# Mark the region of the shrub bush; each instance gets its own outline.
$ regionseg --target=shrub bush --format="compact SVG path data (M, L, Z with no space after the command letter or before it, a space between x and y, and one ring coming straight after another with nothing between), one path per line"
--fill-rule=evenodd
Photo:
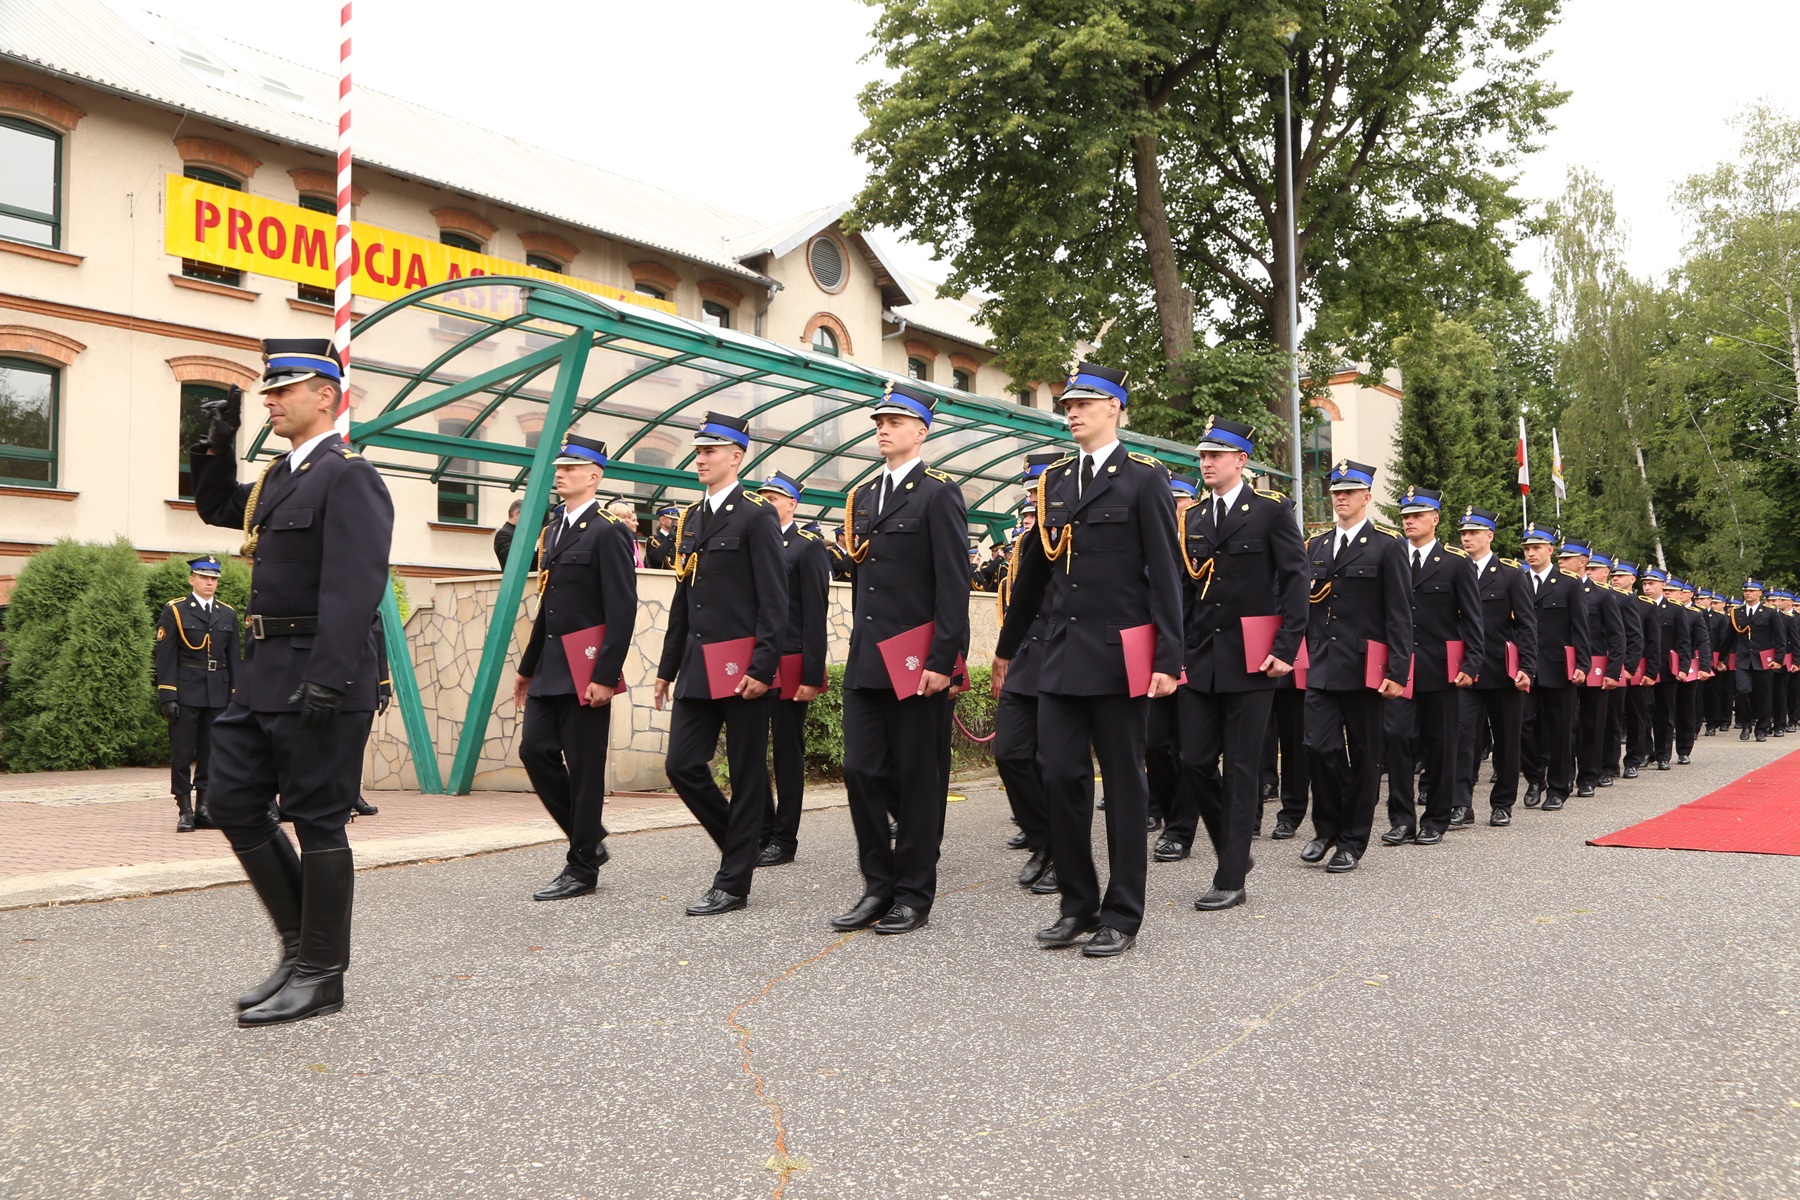
M20 570L6 613L8 680L6 708L0 716L0 752L10 770L34 769L25 747L40 740L38 732L59 654L67 638L73 612L99 569L101 547L63 539L32 557ZM134 580L142 574L135 560L130 573Z
M840 663L828 666L829 689L809 705L805 735L805 760L809 778L841 780L844 749L841 708L844 668ZM973 731L992 730L996 703L989 693L991 671L986 667L972 667L970 671L971 689L956 698L956 708L964 723ZM977 744L952 728L952 770L979 769L992 763L990 744Z

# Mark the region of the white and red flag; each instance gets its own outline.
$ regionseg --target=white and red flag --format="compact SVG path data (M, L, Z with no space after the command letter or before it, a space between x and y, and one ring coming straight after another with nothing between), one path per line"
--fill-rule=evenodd
M1518 485L1522 496L1530 493L1530 481L1525 423L1522 413L1519 420L1519 434L1516 457L1519 465L1518 478Z

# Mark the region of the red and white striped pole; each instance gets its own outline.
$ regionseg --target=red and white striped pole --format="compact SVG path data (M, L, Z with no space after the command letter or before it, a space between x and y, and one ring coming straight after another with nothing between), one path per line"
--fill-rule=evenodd
M335 314L334 347L344 374L336 419L337 432L348 441L350 424L349 375L352 314L352 284L354 272L351 225L352 193L352 4L346 0L340 13L340 75L337 152L337 221L333 257L335 281Z

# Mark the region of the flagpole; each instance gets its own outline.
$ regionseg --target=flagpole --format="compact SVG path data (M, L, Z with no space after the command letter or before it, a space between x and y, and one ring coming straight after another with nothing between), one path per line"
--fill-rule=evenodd
M1519 464L1518 480L1521 496L1523 530L1528 531L1530 527L1528 512L1529 477L1528 454L1525 419L1522 412L1519 417L1519 438L1517 452L1517 460Z
M338 433L348 441L350 424L349 377L352 314L353 246L351 229L352 207L352 3L344 0L340 13L340 74L337 152L337 216L333 256L335 288L335 322L333 344L343 372L335 424Z

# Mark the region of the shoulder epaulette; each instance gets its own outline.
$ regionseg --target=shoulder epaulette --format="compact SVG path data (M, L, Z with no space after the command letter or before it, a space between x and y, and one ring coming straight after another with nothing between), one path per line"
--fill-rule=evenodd
M744 498L758 505L767 505L768 501L762 497L759 493L752 491L744 491Z
M230 605L215 599L214 603L219 607L230 612L235 612L235 609Z
M1053 462L1045 470L1051 470L1056 468L1065 466L1075 461L1076 455L1072 454L1067 454Z
M1443 549L1447 552L1455 556L1467 559L1469 557L1466 552L1457 547L1444 544Z
M1271 490L1257 488L1253 490L1255 494L1269 500L1280 502L1285 500L1286 496L1282 493Z
M1558 572L1563 575L1572 579L1581 580L1586 580L1584 576L1558 568Z
M1656 602L1649 598L1640 594L1636 596L1637 600L1648 605L1654 606Z
M955 482L947 474L935 469L928 467L924 469L924 473L928 476L943 482Z
M342 443L338 443L333 447L344 459L360 459L362 456L348 445Z
M1499 561L1504 565L1513 568L1517 568L1523 565L1517 560L1502 557Z
M1163 464L1158 460L1152 457L1138 452L1128 451L1127 454L1129 458L1145 465L1156 467L1163 467Z
M597 510L598 514L606 520L615 524L620 523L620 518L609 509L603 508Z
M168 607L175 607L187 599L186 595L174 598L173 598L166 602Z
M823 541L820 535L809 532L803 528L796 531L805 539L815 541Z
M1396 528L1388 526L1378 522L1371 523L1377 531L1390 537L1397 538L1402 536L1400 531Z

